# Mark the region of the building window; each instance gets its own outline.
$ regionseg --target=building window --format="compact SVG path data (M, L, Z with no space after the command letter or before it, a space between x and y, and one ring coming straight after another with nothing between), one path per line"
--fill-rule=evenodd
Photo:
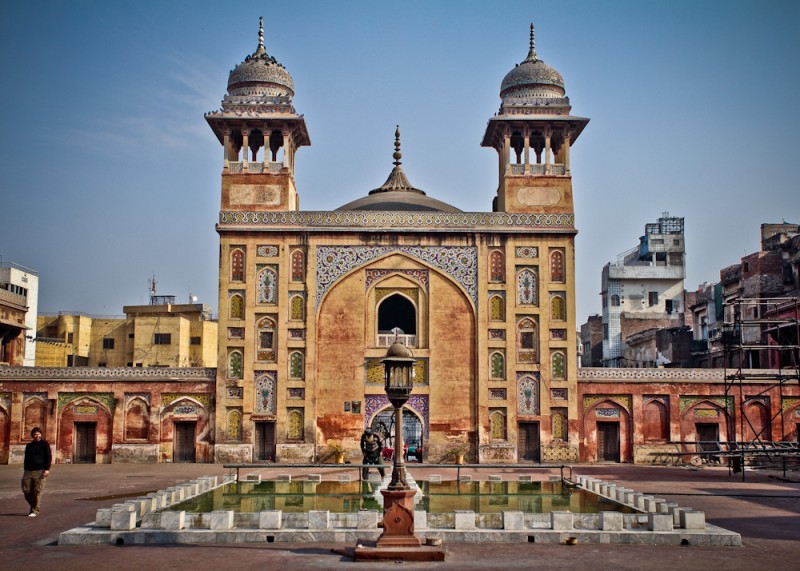
M501 321L505 319L505 314L504 301L503 296L498 294L494 295L490 298L490 320L497 320Z
M288 426L287 435L288 440L303 440L304 436L304 411L300 408L287 409Z
M550 261L551 275L551 282L562 283L565 281L564 261L564 255L562 251L556 250L551 253Z
M564 408L554 408L552 411L552 432L553 440L565 442L568 440L568 433L567 410Z
M230 354L229 363L228 377L232 379L242 379L242 369L243 357L241 351L234 351Z
M304 320L304 298L300 295L295 295L291 297L290 306L290 320Z
M230 319L244 319L244 300L242 295L238 294L235 294L231 296L229 304L230 306Z
M566 307L564 295L554 295L551 299L551 319L554 320L561 321L566 320Z
M616 307L620 306L620 296L616 294L612 294L610 299L612 307Z
M304 358L302 352L294 352L290 355L289 364L289 378L294 379L304 379Z
M291 281L296 282L304 282L305 266L305 259L303 251L299 250L295 250L291 256Z
M114 349L114 338L103 338L103 349Z
M494 440L507 440L507 433L506 412L504 408L498 408L496 409L490 409L490 426L491 438Z
M67 334L67 343L69 344L73 344L74 338L74 334L71 332Z
M538 327L535 321L530 318L525 318L519 321L517 328L518 359L520 362L533 363L538 362Z
M257 322L257 346L256 357L257 361L268 362L275 362L275 321L268 317L265 317Z
M658 292L653 291L649 291L651 292L648 292L648 300L649 306L653 306L657 305L659 300L659 296Z
M231 253L230 267L231 266L230 276L231 281L244 281L244 252L240 249L236 248Z
M670 314L674 312L672 311L677 311L677 304L675 304L674 300L665 300L665 309L666 313Z
M566 377L566 358L564 352L559 351L554 353L551 358L551 375L554 380L564 380Z
M154 336L154 342L153 340L154 345L171 345L171 333L155 333Z
M535 272L531 269L523 269L517 273L517 305L538 305L538 296L537 277Z
M201 345L201 337L198 336L194 336L190 338L190 344L193 345Z
M505 281L505 270L504 257L502 251L493 251L490 255L490 259L489 263L490 267L490 282L499 282L501 283Z
M501 380L505 378L505 359L503 354L499 352L496 352L491 355L490 362L490 378L497 380Z

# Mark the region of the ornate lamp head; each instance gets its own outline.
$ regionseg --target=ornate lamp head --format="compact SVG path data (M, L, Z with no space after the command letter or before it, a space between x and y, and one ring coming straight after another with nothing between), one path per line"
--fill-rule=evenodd
M414 371L414 366L415 360L411 351L407 347L396 341L389 347L385 358L380 361L384 364L385 372L385 391L390 400L394 398L402 398L407 399L413 389Z

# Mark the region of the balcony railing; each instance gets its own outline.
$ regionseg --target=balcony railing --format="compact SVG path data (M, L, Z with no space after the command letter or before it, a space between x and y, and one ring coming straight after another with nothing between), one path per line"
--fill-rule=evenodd
M392 333L390 334L378 334L378 347L388 347L393 344L396 340L403 345L409 347L416 347L416 335L410 335L404 334L396 335Z

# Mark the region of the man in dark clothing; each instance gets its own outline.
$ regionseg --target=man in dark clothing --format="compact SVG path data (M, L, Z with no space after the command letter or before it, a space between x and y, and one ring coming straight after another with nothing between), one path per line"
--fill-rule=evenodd
M29 517L38 517L41 499L45 486L45 479L49 474L52 460L50 446L43 438L41 429L37 427L31 431L32 441L26 445L24 457L24 471L22 481L22 489L26 500L30 506Z
M382 478L386 475L382 466L382 454L384 446L382 436L368 427L362 435L360 445L363 456L363 464L373 464L378 466L377 470ZM362 479L368 479L369 467L362 467Z

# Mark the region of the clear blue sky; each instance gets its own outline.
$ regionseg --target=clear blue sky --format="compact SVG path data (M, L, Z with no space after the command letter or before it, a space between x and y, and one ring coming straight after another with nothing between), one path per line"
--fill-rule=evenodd
M798 95L800 91L800 1L685 0L445 2L327 2L88 1L0 2L0 125L0 257L37 270L40 278L40 310L119 314L123 305L147 302L147 279L156 274L160 293L186 301L190 291L217 309L218 236L213 228L218 216L222 150L202 116L220 106L229 71L257 46L258 16L265 17L266 48L294 75L296 109L305 116L313 145L298 152L296 174L303 210L332 210L383 183L391 168L394 125L401 125L404 169L413 185L466 211L488 211L497 186L496 152L478 146L489 117L498 110L500 80L527 55L529 22L535 22L538 56L563 74L574 114L592 118L572 152L577 238L578 324L598 311L601 266L636 244L645 227L664 211L686 218L687 290L718 279L718 270L757 250L760 222L800 221L797 178L800 161Z

